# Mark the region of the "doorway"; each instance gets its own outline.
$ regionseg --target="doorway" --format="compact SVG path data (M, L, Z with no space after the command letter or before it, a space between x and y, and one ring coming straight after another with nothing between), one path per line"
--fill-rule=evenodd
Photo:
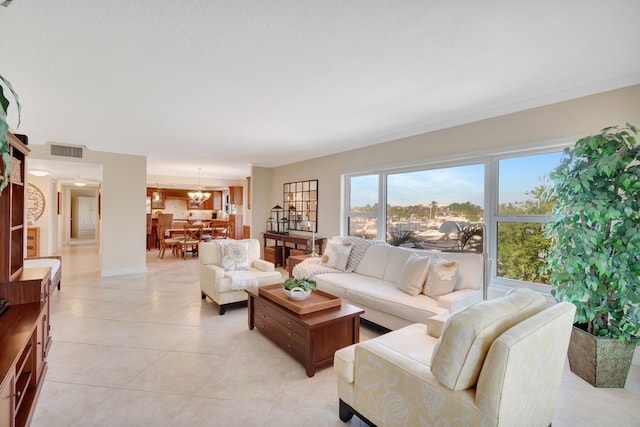
M70 243L81 243L97 241L98 205L97 199L99 194L96 189L75 189L71 188L69 192L70 200L70 213L69 222L70 220L69 235Z

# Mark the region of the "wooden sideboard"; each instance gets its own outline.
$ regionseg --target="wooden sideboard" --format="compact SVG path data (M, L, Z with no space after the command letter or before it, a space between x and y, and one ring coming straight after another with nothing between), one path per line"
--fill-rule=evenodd
M48 266L37 268L24 268L16 280L0 282L0 298L9 301L10 306L0 319L0 426L13 426L20 427L29 425L34 411L36 402L47 370L47 355L51 344L49 298L51 287L51 270Z
M291 248L298 249L301 245L310 250L309 245L310 237L290 235L286 235L274 233L265 232L263 233L264 241L264 248L270 247L268 243L271 239L274 243L272 247L280 254L268 260L269 256L265 250L265 260L272 262L277 266L281 265L285 265L287 257L287 250ZM324 238L320 238L316 236L315 241L316 251L319 255L323 253L323 249L326 239Z

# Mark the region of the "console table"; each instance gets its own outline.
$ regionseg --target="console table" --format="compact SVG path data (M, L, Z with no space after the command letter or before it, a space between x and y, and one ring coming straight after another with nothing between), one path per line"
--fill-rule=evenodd
M298 249L299 245L301 245L308 249L308 242L312 239L304 236L287 235L274 233L265 232L263 233L264 241L264 247L269 248L268 241L273 240L275 250L280 252L281 256L276 257L272 260L265 258L268 261L274 262L276 266L285 264L286 258L286 249L292 246L287 246L287 244L292 245L294 249ZM323 249L326 238L320 238L316 236L315 238L316 254L322 254Z

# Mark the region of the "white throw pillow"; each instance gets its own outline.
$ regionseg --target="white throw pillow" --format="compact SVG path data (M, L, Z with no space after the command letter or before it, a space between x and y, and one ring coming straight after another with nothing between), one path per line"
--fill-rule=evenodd
M450 261L440 258L435 258L431 261L424 288L423 293L429 297L436 298L441 295L451 293L454 289L458 279L459 264L455 261Z
M220 241L219 243L221 256L221 266L225 271L248 270L250 269L249 262L249 241L242 242L234 241L224 242Z
M420 257L413 254L404 262L397 287L411 296L417 296L423 289L430 263L430 257L426 256Z
M348 259L352 249L352 245L347 242L343 243L333 242L327 242L327 247L322 257L321 265L337 269L341 271L344 271L346 267Z

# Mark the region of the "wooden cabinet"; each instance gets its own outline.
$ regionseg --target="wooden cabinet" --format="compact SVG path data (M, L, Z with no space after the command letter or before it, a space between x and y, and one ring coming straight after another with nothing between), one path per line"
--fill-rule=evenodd
M233 186L229 187L229 189L230 194L228 195L230 196L229 203L233 205L242 205L243 203L243 187L241 186Z
M20 427L29 425L39 391L42 386L47 367L47 353L51 344L49 317L49 298L51 282L51 267L23 268L25 239L25 162L29 149L17 138L9 133L11 164L9 183L0 196L0 298L9 302L10 306L0 319L0 427ZM4 167L0 161L0 168Z
M11 158L11 170L9 174L9 182L0 196L0 282L12 280L19 275L22 269L24 256L25 210L25 160L29 151L28 147L12 134L8 132L9 154ZM4 163L0 161L0 173L4 168Z
M166 199L165 191L160 189L148 189L147 195L151 197L151 209L165 209L165 197Z
M229 216L229 221L231 228L231 238L238 240L243 239L243 215L231 214Z
M192 190L178 189L169 189L163 190L151 188L147 188L147 195L151 197L151 205L152 209L166 209L166 199L179 199L185 201L189 210L208 210L221 209L222 192L218 191L209 191L212 196L201 204L193 203L187 194ZM221 207L216 208L216 193L219 193L218 205Z
M27 242L27 257L39 257L39 227L28 227L26 236Z
M0 337L0 347L2 351L0 359L0 426L29 426L36 402L48 368L47 357L51 342L49 318L49 300L51 281L51 270L48 266L40 268L24 268L15 281L0 282L0 297L10 302L10 306L0 319L1 330Z
M223 197L223 192L221 191L212 191L212 195L211 199L213 204L212 209L217 211L218 210L222 210L223 206L223 201L222 203Z

